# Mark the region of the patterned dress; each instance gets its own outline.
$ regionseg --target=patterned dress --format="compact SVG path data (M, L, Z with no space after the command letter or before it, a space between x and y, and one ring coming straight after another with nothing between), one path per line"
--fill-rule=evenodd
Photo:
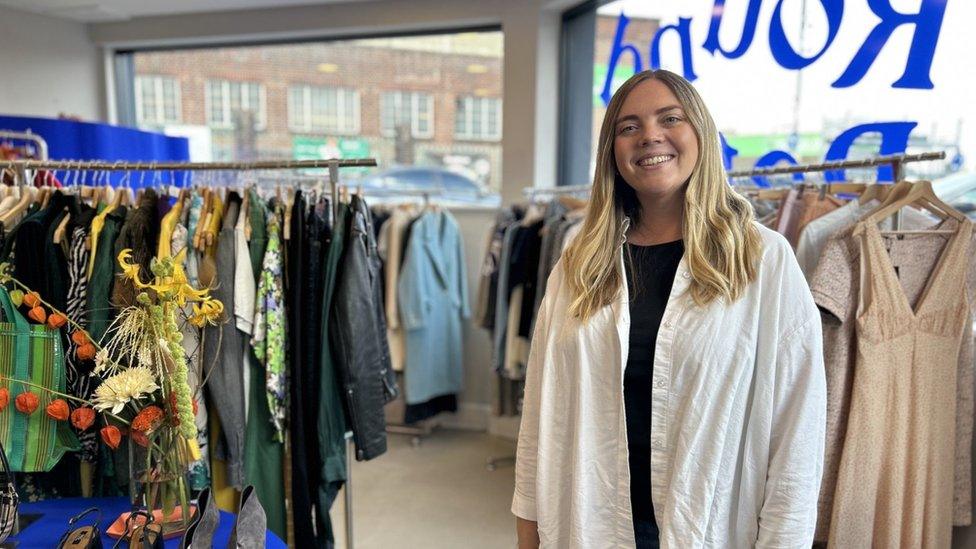
M258 360L264 365L267 401L271 415L271 422L275 429L275 440L280 442L284 441L284 435L287 412L288 387L285 357L285 321L283 275L283 258L281 236L282 209L280 204L274 204L269 213L267 227L267 246L258 283L251 345Z
M86 246L88 239L88 229L79 226L74 229L70 242L68 262L69 270L69 287L66 311L69 318L76 321L83 328L87 329L88 320L85 311L88 282L87 271L89 260L89 251ZM92 360L82 361L76 357L77 345L69 337L65 355L67 388L70 395L88 400L93 394L98 379L89 375L94 365ZM85 432L75 430L81 444L81 459L86 462L95 463L98 454L97 449L96 429L90 428Z
M195 420L195 424L197 428L197 441L203 457L190 465L189 476L192 490L201 490L209 485L208 434L208 413L199 386L202 380L201 347L200 329L183 320L181 331L183 336L182 344L184 348L188 370L188 379L191 392L198 405ZM175 258L186 246L188 230L182 223L178 223L174 228L171 240L172 246L172 252ZM187 269L188 258L197 255L195 251L189 249L183 265ZM192 305L188 302L184 308L184 314L188 316L192 311ZM189 281L192 285L197 286L195 278Z

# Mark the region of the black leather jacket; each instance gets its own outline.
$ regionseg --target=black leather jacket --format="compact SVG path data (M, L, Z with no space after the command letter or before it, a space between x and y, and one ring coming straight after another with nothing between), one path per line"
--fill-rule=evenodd
M340 374L347 414L353 431L357 460L369 460L386 452L384 405L399 394L389 352L382 297L381 261L378 254L370 213L362 198L354 196L350 205L344 250L340 264L330 316L329 336L332 343L337 369Z

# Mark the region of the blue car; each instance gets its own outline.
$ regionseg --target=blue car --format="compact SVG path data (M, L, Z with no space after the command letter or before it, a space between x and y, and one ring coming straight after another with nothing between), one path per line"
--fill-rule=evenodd
M441 167L413 166L405 166L393 168L367 176L351 185L362 188L367 198L389 199L397 202L399 198L415 200L427 192L433 202L449 204L495 206L500 203L500 197L477 182L463 175Z

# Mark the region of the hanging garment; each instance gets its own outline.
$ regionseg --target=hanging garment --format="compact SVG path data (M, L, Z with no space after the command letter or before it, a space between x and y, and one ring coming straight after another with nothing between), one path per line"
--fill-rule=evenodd
M335 288L340 261L343 256L350 213L347 204L338 204L329 244L325 251L322 273L322 299L319 313L321 332L319 362L320 367L318 393L319 400L316 419L317 437L321 466L317 505L320 510L327 513L347 477L345 435L348 427L344 409L342 383L330 336ZM332 533L331 522L327 514L323 517L327 535Z
M245 421L243 377L242 368L245 342L242 332L235 326L232 306L235 299L235 277L236 269L235 246L235 224L239 216L240 198L235 194L230 195L217 249L217 267L218 284L211 291L211 296L225 304L224 316L218 325L205 327L204 338L203 365L210 371L206 387L209 396L219 417L224 444L216 444L218 458L226 462L227 483L240 491L244 486L243 458ZM243 262L250 265L244 257Z
M150 263L157 250L160 226L158 216L158 196L153 189L148 188L143 190L137 207L129 212L116 240L113 261L125 249L130 249L132 254L130 262L140 265L139 277L144 282L151 282L154 277L150 269ZM137 292L133 282L125 278L115 280L112 291L112 304L118 307L135 305Z
M403 256L405 229L415 217L414 208L404 207L398 207L392 211L387 221L382 228L377 242L378 252L383 261L384 267L384 294L385 316L387 324L387 337L390 350L392 368L396 371L403 371L406 358L406 339L400 323L400 316L398 304L397 290L400 273L400 265L406 260Z
M864 282L857 306L857 365L853 381L850 413L839 470L828 543L836 547L950 547L951 540L955 438L955 406L958 353L968 317L969 302L965 286L972 224L966 219L951 237L916 304L911 306L889 258L877 225L861 222L852 233L860 248Z
M492 364L494 370L500 374L505 374L506 343L511 293L512 288L509 282L512 262L511 255L514 240L518 233L519 223L515 222L506 227L502 241L494 304L493 343Z
M270 412L270 420L275 431L274 438L277 442L283 442L287 416L288 382L286 375L285 348L286 319L283 282L284 274L284 266L281 236L282 208L280 204L275 203L270 209L267 221L267 245L259 275L251 344L256 357L262 364L265 374L265 402Z
M398 390L390 359L382 301L382 281L379 275L380 265L370 213L364 201L356 194L352 199L343 256L337 276L333 309L330 313L330 336L334 356L342 380L343 392L353 431L358 461L369 460L386 452L385 419L383 405L397 397Z
M66 307L69 279L67 258L60 246L53 243L53 233L66 208L77 218L80 212L76 198L56 191L47 206L24 218L14 229L13 242L13 276L39 294L58 309L64 311Z
M404 375L405 399L408 405L424 403L434 398L460 392L463 378L463 320L470 316L467 292L467 278L462 238L456 220L447 211L428 211L417 220L412 230L403 267L397 286L397 293L401 319L406 339L406 359Z
M844 201L829 195L821 197L819 193L808 191L802 193L798 196L792 212L786 224L784 235L795 249L801 233L808 223L844 205Z
M309 413L317 399L307 389L317 386L316 370L304 365L305 346L309 344L305 336L306 332L305 300L314 301L312 293L306 291L306 278L311 267L306 256L309 245L308 239L313 237L306 222L307 203L305 193L297 189L285 222L289 224L285 260L286 269L285 291L288 331L288 423L291 463L291 475L294 539L303 540L304 544L324 547L325 543L318 540L316 532L322 532L323 528L317 508L315 497L319 483L319 462L314 419L309 423Z
M113 203L105 206L92 220L90 228L90 258L87 273L89 279L92 277L95 261L100 243L100 238L101 232L105 226L108 215L118 207Z
M812 278L823 250L829 238L841 230L852 226L859 220L879 206L880 202L875 199L861 205L855 200L810 222L801 232L796 249L797 260L808 281ZM931 224L930 218L913 208L907 208L903 210L904 219L904 226L919 228Z
M102 221L103 227L93 242L90 264L91 270L86 298L89 324L88 330L94 342L101 342L116 313L110 299L117 276L121 271L114 254L115 243L128 212L127 207L121 206L110 211Z
M196 403L195 424L197 431L197 441L202 458L190 464L188 475L191 489L198 491L210 485L209 452L209 429L208 410L200 386L205 376L202 363L201 330L185 320L180 327L188 375L188 383L192 397ZM187 229L180 219L181 206L179 201L167 214L173 221L171 229L166 228L165 217L158 247L160 259L170 254L177 257L185 249L187 240ZM192 313L192 304L188 303L183 306L183 319L188 318ZM182 266L185 274L186 256L194 252L190 252L183 256ZM164 246L161 241L168 235L170 246ZM196 287L196 279L188 282Z
M200 219L204 202L203 197L198 194L194 193L190 199L189 207L183 209L186 213L186 225L187 229L186 242L186 247L190 250L194 250L193 243L193 237L197 229ZM186 272L188 279L196 286L199 279L199 254L195 253L188 253L186 261ZM231 303L225 303L225 307L230 307Z
M319 424L320 405L332 407L326 413L333 417L336 427L334 439L326 443L343 445L340 459L345 459L344 444L345 426L341 398L333 369L326 371L322 369L323 322L322 311L325 289L325 269L332 238L332 228L330 224L332 213L332 202L325 197L309 204L305 221L306 243L303 250L305 266L303 285L303 350L305 358L302 362L303 385L301 389L305 403L302 413L304 417L306 438L306 464L309 482L309 498L312 503L315 529L319 547L334 547L335 537L329 511L345 476L344 470L334 473L332 465L326 465L322 455L322 441L317 442L324 431ZM324 390L322 376L328 375L327 386ZM328 480L324 476L326 467L330 470Z
M810 283L811 292L821 311L827 386L827 413L824 470L818 507L817 541L827 541L838 471L846 434L856 359L855 315L862 277L860 247L851 236L853 227L848 227L829 240ZM965 337L960 345L957 371L954 503L954 524L958 526L971 524L971 463L973 431L973 342L971 337ZM906 297L914 304L921 294L946 242L944 235L924 234L906 238L884 237L890 260L897 268ZM976 295L976 255L969 260L967 284L969 295ZM906 211L905 229L919 229L923 227L914 225ZM948 220L942 228L955 228L955 222ZM970 245L976 247L976 240Z
M496 315L498 278L501 267L504 237L508 227L516 221L517 216L513 208L502 208L496 215L495 222L489 234L486 250L480 271L480 278L477 304L475 314L476 323L483 328L493 331Z
M248 389L250 394L245 431L245 483L253 485L256 493L266 510L268 528L281 537L287 536L284 488L284 468L283 445L275 440L276 433L271 421L271 415L268 404L263 363L257 359L249 344L246 353L250 383ZM267 209L253 189L248 189L248 220L251 230L251 236L248 247L248 255L242 260L249 263L252 270L251 279L255 285L261 273L264 257L268 242Z
M541 240L540 245L540 257L536 274L536 285L537 289L533 306L533 320L541 303L545 290L548 277L554 265L550 261L553 255L553 249L556 244L556 228L564 218L569 209L559 200L552 200L546 207L543 222L543 226L539 232Z
M65 313L83 329L87 329L88 323L85 313L85 309L88 284L87 272L89 263L87 244L89 240L88 228L83 219L73 230L70 247L69 260L69 292ZM65 368L68 394L87 400L93 396L97 380L90 375L94 365L94 360L81 360L76 355L78 344L70 337L65 352ZM93 464L98 459L96 432L91 429L83 431L75 429L81 448L80 460ZM89 210L92 214L95 210Z

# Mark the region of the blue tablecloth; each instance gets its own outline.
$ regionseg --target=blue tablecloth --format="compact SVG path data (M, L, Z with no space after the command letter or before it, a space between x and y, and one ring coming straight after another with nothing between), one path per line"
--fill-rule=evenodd
M98 507L101 511L100 529L103 534L103 546L109 548L117 541L104 533L117 517L131 508L127 498L119 498L75 498L55 499L30 503L21 503L18 511L22 514L38 514L42 515L39 519L22 529L20 533L8 539L8 541L17 541L20 548L55 548L58 542L68 527L68 520L73 516L90 507ZM234 514L221 511L219 524L214 540L214 547L226 547L236 518ZM269 531L266 540L266 548L283 548L287 547L276 535ZM167 548L179 548L180 538L174 538L164 543ZM87 516L80 524L90 524Z

